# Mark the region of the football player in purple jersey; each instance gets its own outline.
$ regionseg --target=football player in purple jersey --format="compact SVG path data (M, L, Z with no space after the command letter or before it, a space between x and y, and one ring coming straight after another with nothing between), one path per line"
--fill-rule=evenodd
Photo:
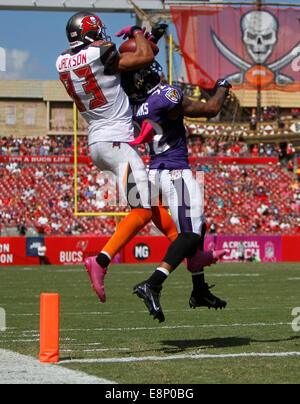
M203 257L204 238L206 229L203 197L199 186L189 166L184 117L214 117L219 113L222 107L231 87L230 83L224 79L217 80L215 86L215 94L205 103L186 98L181 90L173 86L160 82L161 67L156 61L148 68L123 76L123 86L130 98L133 110L134 119L140 126L141 130L140 135L130 144L148 143L150 151L150 161L149 178L151 185L151 205L158 205L158 198L160 194L167 203L178 232L178 236L171 244L165 256L150 278L134 286L134 293L143 300L151 315L162 323L165 319L159 300L163 283L171 272L186 258L187 266L192 273L193 288L189 303L192 308L203 306L223 309L227 303L210 292L209 287L205 281L203 269ZM210 263L214 263L225 254L224 250L206 252L210 260Z

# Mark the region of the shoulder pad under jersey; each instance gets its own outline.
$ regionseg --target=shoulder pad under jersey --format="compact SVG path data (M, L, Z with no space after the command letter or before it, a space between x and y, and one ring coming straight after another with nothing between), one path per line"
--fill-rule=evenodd
M60 56L67 55L68 54L72 54L72 50L70 49L66 49L68 50L63 51Z
M105 70L112 64L113 64L118 56L118 52L116 46L113 42L107 41L95 41L91 46L100 48L100 58Z

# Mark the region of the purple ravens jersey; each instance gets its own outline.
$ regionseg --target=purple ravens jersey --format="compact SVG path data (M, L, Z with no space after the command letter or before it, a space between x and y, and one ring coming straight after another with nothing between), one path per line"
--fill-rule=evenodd
M167 118L168 112L181 103L183 96L181 90L169 85L160 85L154 89L145 101L141 104L133 106L133 116L135 121L141 126L145 120L151 123L155 131L154 141L149 144L150 150L150 169L170 170L179 169L189 169L188 154L187 150L185 129L182 116L176 120L171 120Z

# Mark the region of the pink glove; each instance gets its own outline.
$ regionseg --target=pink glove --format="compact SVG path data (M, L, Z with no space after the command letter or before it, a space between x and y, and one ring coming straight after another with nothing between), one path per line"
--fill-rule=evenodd
M144 121L142 125L141 131L138 137L133 141L129 142L130 145L137 145L143 143L148 143L152 141L153 141L154 135L154 130L151 124L151 123Z
M129 26L122 29L122 30L115 34L115 36L119 37L123 36L123 40L127 39L132 38L134 37L134 33L136 32L140 32L144 33L144 32L141 27L135 26Z

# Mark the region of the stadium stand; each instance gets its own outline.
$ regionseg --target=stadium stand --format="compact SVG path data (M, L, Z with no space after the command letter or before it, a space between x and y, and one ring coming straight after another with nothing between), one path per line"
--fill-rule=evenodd
M230 157L279 156L279 151L273 146L258 145L250 150L247 144L242 141L199 137L195 135L187 141L193 169L197 171L202 170L205 176L205 209L210 234L293 234L300 233L300 182L294 177L294 173L281 164L269 164L265 166L229 164L202 164L199 158L205 156L212 157L225 156ZM116 225L116 217L74 216L74 164L29 164L18 160L14 161L13 157L22 156L52 156L73 155L73 138L68 136L55 137L18 139L10 137L0 139L0 157L12 157L5 162L0 162L0 175L1 235L39 234L44 235L112 235ZM90 163L78 165L78 212L106 212L127 211L124 206L115 207L115 183ZM78 144L78 156L87 156L87 149L85 137L80 137ZM149 224L140 234L146 235L154 232L153 225ZM295 155L292 149L289 159ZM141 148L142 152L146 153L146 148Z
M206 214L211 233L224 234L290 234L300 232L300 223L299 219L300 207L300 194L299 183L278 165L260 166L240 166L233 164L231 165L211 165L206 167L207 173L205 177L205 206Z

